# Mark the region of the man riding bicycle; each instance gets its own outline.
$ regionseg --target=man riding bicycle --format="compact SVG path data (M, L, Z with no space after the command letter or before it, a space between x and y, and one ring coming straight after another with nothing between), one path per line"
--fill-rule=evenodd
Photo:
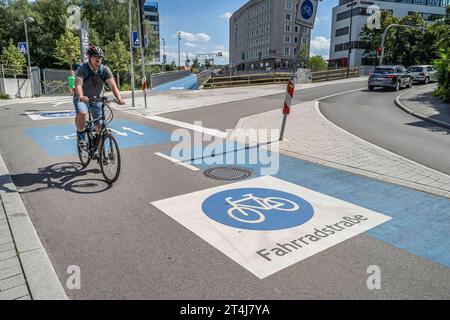
M105 82L110 87L116 99L118 104L123 105L124 103L110 68L102 64L104 56L103 52L99 47L92 46L87 50L88 62L81 65L76 72L75 87L75 93L73 98L73 102L76 110L76 116L75 121L77 129L78 141L80 147L86 148L85 136L86 124L89 118L89 109L91 112L93 119L99 119L94 122L98 134L99 127L101 124L102 102L90 102L91 99L104 97L104 88Z

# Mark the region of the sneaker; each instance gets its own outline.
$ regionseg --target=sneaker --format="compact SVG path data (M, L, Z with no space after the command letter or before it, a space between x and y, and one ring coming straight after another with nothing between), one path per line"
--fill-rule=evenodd
M86 136L86 132L78 132L77 130L77 134L78 144L80 148L85 149L87 148Z

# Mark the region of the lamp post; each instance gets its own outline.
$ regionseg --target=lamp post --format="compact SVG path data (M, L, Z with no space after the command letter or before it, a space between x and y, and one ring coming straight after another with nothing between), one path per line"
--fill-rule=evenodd
M30 82L31 93L32 97L34 97L32 81L31 76L31 71L30 52L30 47L28 37L27 22L34 22L34 20L32 17L28 17L24 19L25 34L26 38L27 48L28 66L28 78Z
M181 33L182 32L178 32L177 36L178 34L178 69L179 69L181 65L180 50Z
M165 72L165 40L166 39L162 38L162 50L163 48L162 52L163 66L163 72Z
M384 43L386 35L388 31L391 27L396 27L413 28L423 30L427 30L423 27L412 26L406 25L394 24L390 24L385 30L382 35L382 39L381 46L382 49L380 59L380 65L382 65L383 61L385 48L384 47Z
M350 61L352 48L352 24L353 10L355 2L352 0L351 5L350 15L350 19L349 38L348 50L347 65L347 78L349 78ZM349 6L348 4L347 7Z

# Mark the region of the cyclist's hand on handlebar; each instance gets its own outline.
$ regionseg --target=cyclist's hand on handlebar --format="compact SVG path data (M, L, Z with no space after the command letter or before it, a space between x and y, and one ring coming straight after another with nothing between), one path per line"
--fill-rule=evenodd
M86 96L82 96L79 98L81 102L89 102L90 99Z
M119 98L121 99L115 99L115 102L119 105L125 105L125 100L124 102L123 98Z

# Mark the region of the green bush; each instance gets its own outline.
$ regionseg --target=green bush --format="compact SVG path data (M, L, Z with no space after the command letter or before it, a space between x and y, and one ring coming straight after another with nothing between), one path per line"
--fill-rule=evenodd
M131 84L129 83L124 83L123 85L122 83L120 90L123 91L129 91L133 88L131 88Z
M450 102L450 49L445 50L441 49L439 53L439 58L434 61L434 64L437 70L437 78L439 86L433 94L445 102Z
M0 100L6 100L10 99L10 96L7 94L0 93Z

